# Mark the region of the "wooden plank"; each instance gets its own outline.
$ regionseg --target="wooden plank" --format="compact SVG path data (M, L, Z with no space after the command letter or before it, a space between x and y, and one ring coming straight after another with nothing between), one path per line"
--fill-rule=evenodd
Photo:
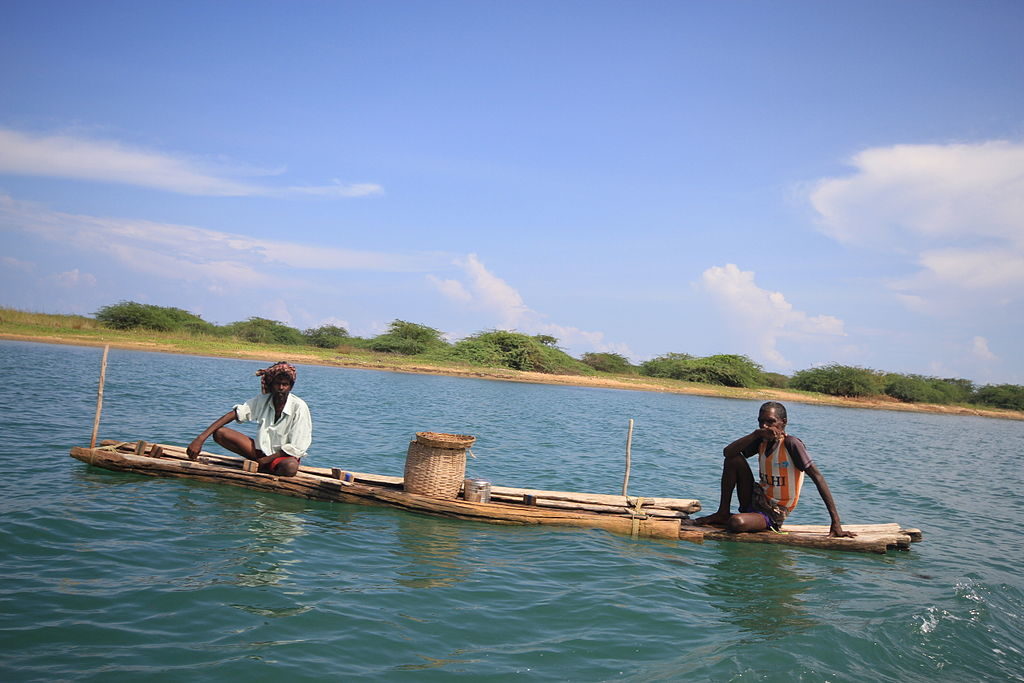
M623 505L598 505L564 501L556 499L535 498L532 504L537 506L571 510L579 510L602 513L617 514L631 514L634 508ZM643 514L658 517L685 519L688 518L687 513L676 510L664 508L642 507ZM491 499L496 502L517 503L523 503L524 498L532 494L516 495L495 495L492 489Z
M878 553L884 553L890 548L908 548L915 540L913 536L902 532L898 524L883 524L843 525L844 529L858 533L855 538L834 538L829 535L829 525L784 525L781 533L770 532L744 533L734 533L711 527L683 527L688 530L698 529L703 531L704 538L721 541L782 544L803 547Z
M539 505L544 500L623 507L627 507L627 497L613 494L597 494L497 486L492 485L491 489L492 497L503 496L522 498L524 494L534 495ZM701 510L700 502L695 499L685 499L658 497L644 497L644 508L648 506L687 513L693 513ZM397 487L402 485L404 478L345 470L352 472L355 481L378 485ZM301 466L299 472L331 477L335 468L328 468ZM180 457L186 457L184 448L177 446L161 444L166 455L180 454ZM215 458L220 456L203 451L203 454Z
M498 494L521 496L525 494L535 495L539 499L556 500L616 506L624 506L628 505L626 496L610 494L597 494L508 487L491 485L492 496ZM700 502L694 499L684 499L644 496L645 505L677 510L689 513L696 512L701 509ZM638 496L629 496L632 500Z

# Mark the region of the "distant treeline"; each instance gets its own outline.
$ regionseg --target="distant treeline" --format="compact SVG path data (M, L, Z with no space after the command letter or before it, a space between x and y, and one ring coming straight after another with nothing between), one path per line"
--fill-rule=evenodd
M143 329L233 338L259 344L307 346L351 352L358 349L416 357L428 362L452 362L555 374L593 375L599 373L647 376L734 387L757 388L761 387L788 388L845 397L889 396L898 401L940 404L973 404L1024 411L1024 387L1010 384L976 386L971 380L893 373L836 364L797 371L791 377L767 371L746 356L727 354L698 357L683 353L669 353L636 365L618 353L588 352L575 359L557 347L559 339L548 335L529 335L503 330L487 330L450 344L436 328L395 319L382 334L369 338L353 337L343 327L327 325L302 331L272 320L256 317L218 327L183 309L122 301L99 309L94 318L105 327L122 330Z

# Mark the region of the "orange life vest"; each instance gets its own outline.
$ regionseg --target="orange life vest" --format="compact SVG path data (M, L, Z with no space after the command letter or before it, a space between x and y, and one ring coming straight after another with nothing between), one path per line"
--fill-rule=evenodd
M797 505L804 477L804 472L798 469L785 446L785 438L782 438L770 454L766 454L767 444L763 441L759 447L759 478L766 498L788 512L792 511Z

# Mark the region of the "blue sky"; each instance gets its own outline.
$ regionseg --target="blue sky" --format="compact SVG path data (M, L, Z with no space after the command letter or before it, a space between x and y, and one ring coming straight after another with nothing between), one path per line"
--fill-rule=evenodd
M303 329L331 322L368 337L398 318L434 326L455 339L492 327L555 335L568 352L616 351L636 362L668 352L747 354L770 370L787 372L831 362L993 383L1024 383L1024 48L1024 4L1017 2L215 2L42 2L6 3L0 28L0 304L32 311L91 314L103 305L128 300L185 308L219 324L261 315Z

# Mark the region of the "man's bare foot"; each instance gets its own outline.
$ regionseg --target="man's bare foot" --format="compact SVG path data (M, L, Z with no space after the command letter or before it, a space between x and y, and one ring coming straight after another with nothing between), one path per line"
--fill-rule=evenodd
M710 526L725 526L730 516L729 513L716 512L716 513L695 519L694 521L697 525Z

